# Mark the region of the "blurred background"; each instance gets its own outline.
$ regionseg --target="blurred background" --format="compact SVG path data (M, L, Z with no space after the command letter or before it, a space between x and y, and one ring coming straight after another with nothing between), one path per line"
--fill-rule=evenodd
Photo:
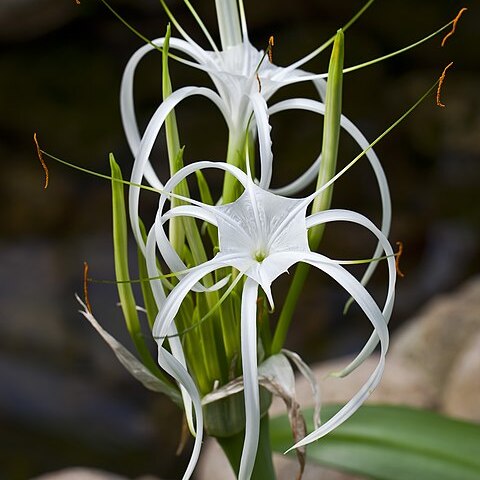
M0 289L0 480L21 480L68 466L81 465L102 468L132 477L148 473L165 478L178 478L184 467L186 456L174 456L181 432L181 412L165 398L145 390L124 371L106 345L78 313L74 293L81 293L83 260L88 260L94 278L113 279L110 191L109 183L49 161L50 187L43 190L44 175L31 138L36 131L43 148L67 161L108 174L108 153L113 151L126 176L132 161L121 127L118 98L121 76L129 56L143 44L97 0L11 0L2 0L0 7L0 153L2 160L1 188ZM403 55L346 76L344 83L344 113L373 141L429 88L450 61L455 62L446 79L441 96L447 108L436 107L434 94L376 147L390 183L394 213L390 241L403 241L405 247L392 326L393 331L433 297L452 290L479 271L480 126L478 5L470 1L406 0L375 3L347 33L345 44L347 66L378 57L418 40L452 19L463 6L470 8L443 49L440 36ZM245 0L252 44L264 49L270 35L275 35L274 62L285 66L322 44L362 6L360 1L301 0L282 2ZM347 295L325 277L314 273L302 298L287 344L310 363L357 351L369 334L369 325L354 307L345 318L341 313ZM275 164L274 185L281 186L305 170L319 152L323 122L314 115L293 112L272 117ZM219 114L204 100L186 101L177 111L187 162L203 159L223 159L226 143L216 142L226 131ZM379 222L379 200L373 177L364 159L335 185L334 207L355 209ZM145 126L161 98L161 55L152 52L139 67L136 83L136 99L140 123ZM112 0L112 5L140 31L151 39L164 35L167 19L157 0ZM375 243L362 230L328 227L321 251L338 258L367 257ZM113 285L95 285L89 290L94 310L105 329L130 347ZM174 62L170 65L174 88L189 84L209 84L204 76ZM195 23L180 0L168 2L185 29L206 46ZM213 1L194 2L211 33L217 33ZM359 151L343 134L339 163L344 165ZM329 51L309 63L306 69L315 72L327 71ZM312 87L304 85L285 90L276 97L313 95ZM372 282L372 291L380 299L385 290L382 267ZM281 299L286 283L282 279L274 294ZM147 210L155 208L155 197L146 196Z

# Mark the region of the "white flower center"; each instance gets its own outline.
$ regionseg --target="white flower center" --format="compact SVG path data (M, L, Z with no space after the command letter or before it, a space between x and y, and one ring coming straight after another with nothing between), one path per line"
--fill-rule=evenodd
M298 209L299 204L304 200L285 198L267 191L250 182L245 191L236 201L226 205L216 207L219 238L220 252L226 254L237 254L241 257L252 259L260 263L269 257L278 253L309 251L307 233L305 222L306 208Z

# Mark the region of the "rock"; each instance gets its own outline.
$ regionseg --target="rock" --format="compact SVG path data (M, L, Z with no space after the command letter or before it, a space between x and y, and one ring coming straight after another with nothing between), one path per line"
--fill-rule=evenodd
M66 469L60 471L49 473L31 480L127 480L127 478L125 477L95 469L90 469L78 467ZM136 479L137 480L161 480L156 477L150 476L143 476Z
M42 475L31 480L128 480L124 477L120 476L111 473L105 472L99 470L76 467Z
M404 325L395 335L392 344L387 363L401 361L407 369L417 372L418 376L423 376L425 387L432 390L429 394L435 396L432 406L442 410L442 399L452 369L463 354L467 345L472 338L480 329L480 278L475 278L454 294L440 296L431 303L417 316Z
M442 400L442 409L446 414L472 421L480 422L480 331L476 335L465 347L465 351L454 364L447 378Z
M405 324L393 337L382 382L369 398L368 403L400 404L437 410L447 414L480 422L480 278L475 278L457 292L439 297L425 307L420 314ZM341 379L327 375L344 367L354 358L350 357L321 363L313 368L321 389L322 403L345 403L355 394L375 367L379 357L373 355L348 377ZM206 480L233 480L234 476L228 463L216 442L210 440L207 444L198 469L198 478ZM303 480L356 480L360 477L328 470L318 466L307 464ZM274 461L279 480L295 478L298 468L295 460L275 454ZM312 405L310 388L304 378L299 378L296 385L297 398L302 406ZM272 415L283 413L285 408L280 400L274 399L270 411Z

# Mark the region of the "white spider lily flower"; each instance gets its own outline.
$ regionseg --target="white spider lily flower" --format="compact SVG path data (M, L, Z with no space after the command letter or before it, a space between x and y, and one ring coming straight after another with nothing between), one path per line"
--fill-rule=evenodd
M274 194L256 185L247 174L235 167L221 162L199 162L183 168L167 182L161 195L155 224L149 232L147 245L155 240L164 259L170 268L178 266L178 256L169 244L163 226L170 219L181 216L190 216L215 225L218 229L219 251L213 259L191 268L170 293L160 308L152 331L158 345L159 360L163 366L166 355L170 355L163 345L174 325L174 319L184 299L196 284L206 275L225 267L233 267L246 277L243 287L241 306L241 348L246 420L244 445L240 464L239 479L249 480L253 467L258 444L260 417L257 354L257 305L258 287L262 288L273 307L271 288L272 282L296 263L305 262L324 272L343 287L362 309L371 323L380 342L380 355L378 364L369 378L353 398L333 417L291 448L298 448L327 434L355 412L379 383L384 367L389 340L387 325L392 310L396 275L393 251L387 239L372 222L360 214L346 210L327 210L307 216L307 208L317 195L329 186L330 182L310 196L300 199L291 199ZM365 227L378 239L387 258L389 283L384 306L380 308L362 284L337 261L310 250L308 243L308 229L317 225L334 221L345 221ZM226 205L214 206L193 200L188 201L192 204L175 207L163 214L165 203L174 188L191 173L208 168L221 169L230 173L242 184L245 190L237 200ZM183 366L176 371L169 371L180 384L190 375ZM149 264L155 266L155 254L149 248ZM195 411L198 425L201 412L196 406ZM151 275L156 274L152 267Z
M170 95L158 108L150 120L143 137L139 145L130 180L133 185L141 184L144 177L158 189L162 189L163 185L156 177L152 180L153 170L148 160L159 133L168 115L185 95L201 95L210 99L226 115L225 107L220 97L212 90L202 87L184 87ZM340 124L346 130L364 151L375 175L379 189L382 206L381 232L387 237L390 228L391 220L391 203L388 183L383 169L377 156L367 140L355 125L346 117L342 114ZM289 99L277 103L269 108L269 115L291 109L305 110L322 115L325 115L325 105L321 102L308 99ZM136 186L131 186L129 193L129 212L134 235L140 248L145 248L139 226L139 207L140 189ZM320 156L308 170L305 174L288 186L280 189L274 189L273 192L283 195L290 195L306 187L318 174ZM362 279L362 283L366 284L377 266L373 262L368 267ZM187 268L179 258L175 265L171 265L172 271L182 271ZM382 248L379 243L373 256L377 257Z
M318 175L321 153L304 174L284 187L271 189L270 182L272 175L272 157L269 116L285 110L308 110L324 115L325 111L324 103L304 98L295 98L268 106L267 102L281 87L302 81L311 80L317 89L322 100L325 96L326 82L321 76L308 74L298 68L318 54L327 43L302 59L287 67L279 67L270 62L265 52L258 50L249 42L243 2L234 0L216 1L219 27L223 50L219 50L189 3L185 2L192 11L209 40L212 50L203 50L179 25L164 5L183 39L169 38L169 50L187 54L194 61L185 61L188 65L204 71L210 76L216 89L188 86L175 91L158 107L141 137L136 119L133 96L134 75L137 65L148 52L164 45L166 38L160 38L140 48L130 59L124 73L120 95L122 119L128 142L135 157L135 161L130 181L135 184L142 184L143 178L156 189L164 188L149 160L153 146L168 116L180 102L191 96L202 96L214 103L225 119L230 137L226 162L239 165L237 153L249 129L254 128L258 136L261 167L259 185L281 195L292 195L305 188L315 180ZM381 164L373 149L369 148L366 153L378 183L382 206L381 230L387 237L391 222L391 202L388 184ZM136 239L142 250L145 246L138 227L138 210L140 190L132 187L129 202L130 216ZM341 124L363 150L370 144L352 122L342 115ZM370 264L361 282L365 285L375 270L376 264ZM357 17L373 2L369 1L353 20ZM372 256L377 257L381 249L379 244ZM184 264L178 264L177 270L185 270Z
M187 64L207 72L215 86L215 90L197 87L186 87L178 89L172 94L167 115L181 102L187 98L198 95L207 97L218 107L226 122L229 132L229 153L233 156L243 143L246 131L250 128L258 137L261 169L259 183L264 188L268 188L272 175L272 157L270 129L267 102L275 92L284 86L305 80L306 74L299 70L293 70L287 75L281 74L284 69L269 62L263 51L258 50L246 39L240 44L223 51L207 51L182 39L170 38L170 49L187 53L194 61ZM161 37L140 48L131 58L126 67L122 81L120 100L122 120L126 136L132 153L136 156L139 149L141 138L135 115L133 96L133 78L138 63L147 53L164 44L165 38ZM146 173L146 180L154 187L161 188L162 184L149 161ZM321 79L312 79L322 96L325 90L325 81Z
M222 49L219 49L189 2L184 0L194 15L210 43L211 50L206 50L193 40L175 20L162 0L163 5L177 29L183 38L169 38L169 49L187 55L189 59L173 56L176 60L207 73L215 86L215 90L203 88L185 87L174 92L168 107L167 115L181 102L189 97L197 95L205 96L215 103L225 119L229 132L229 145L228 158L234 158L245 138L246 133L249 129L258 136L261 169L259 183L262 188L269 189L272 172L272 155L268 107L267 103L274 93L284 86L305 81L312 81L322 100L325 96L326 86L325 78L327 74L311 74L301 70L302 66L321 52L330 44L330 40L310 54L287 67L276 66L271 62L268 53L255 48L249 40L244 9L242 1L230 0L217 1L216 6ZM126 66L122 80L120 99L122 121L128 142L133 155L137 156L142 136L136 119L133 95L134 76L138 64L148 52L164 46L166 38L162 37L149 42L134 53ZM145 177L154 188L161 188L162 184L149 161L146 166ZM349 27L374 0L370 0L345 27ZM310 182L316 177L309 174L304 178ZM157 124L157 134L163 124L163 120Z

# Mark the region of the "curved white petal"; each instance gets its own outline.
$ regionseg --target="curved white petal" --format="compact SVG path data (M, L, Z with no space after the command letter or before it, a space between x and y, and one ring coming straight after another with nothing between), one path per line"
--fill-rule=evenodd
M154 228L152 228L147 236L146 251L146 260L148 276L152 279L149 281L156 304L159 311L163 308L166 298L161 280L157 278L160 273L157 266L155 235ZM170 328L169 335L171 335L169 342L173 356L186 368L186 361L181 343L180 338L176 336L176 329L173 323ZM190 430L193 434L194 430L192 404L192 400L186 389L180 383L180 387L187 421Z
M215 216L209 211L203 208L196 206L188 205L186 206L179 206L172 209L163 214L162 219L162 223L175 217L183 216L187 216L196 218L207 222L216 226L217 225Z
M327 83L325 79L317 78L318 79L313 79L312 82L318 93L322 102L324 103L325 102L327 86Z
M188 165L179 170L166 184L160 196L158 209L155 222L155 227L157 243L163 258L172 272L181 272L188 269L184 263L173 248L164 230L163 225L162 213L165 207L166 200L169 200L169 195L177 185L189 175L196 171L210 168L223 170L235 176L241 184L246 185L248 179L244 172L238 168L222 162L215 162L203 161ZM196 201L189 199L184 199L203 209L207 215L215 211L215 207ZM205 287L199 284L194 287L194 291L206 291ZM216 284L217 289L223 285ZM215 286L209 288L210 290L215 288ZM219 223L216 220L215 224ZM179 275L180 279L183 276Z
M253 109L258 136L261 169L259 186L265 189L269 187L272 175L272 166L273 160L271 136L270 135L271 127L269 123L268 113L268 106L263 96L259 93L255 93L249 96Z
M185 407L186 415L190 430L193 432L193 420L191 407L193 403L197 420L197 426L195 430L198 436L198 414L194 396L192 396L192 391L188 387L188 382L185 384L186 364L180 339L175 328L174 319L183 301L192 288L201 278L215 270L225 265L222 262L214 259L199 266L191 269L190 273L171 291L162 307L159 311L152 330L152 335L158 345L159 359L159 363L162 368L165 368L163 363L160 363L163 357L161 352L166 352L163 346L165 339L169 336L169 342L172 352L172 357L183 368L184 372L183 377L173 376L179 382Z
M169 343L172 356L181 364L187 372L187 366L182 344L175 325L173 322L169 331ZM196 435L196 428L194 424L193 411L193 399L189 390L185 387L184 383L177 378L177 380L180 386L183 404L184 405L185 415L188 427L192 435Z
M245 412L246 423L245 430L245 437L238 478L240 480L249 480L253 471L259 438L260 410L258 378L257 352L256 308L257 302L258 284L248 277L244 286L242 297L241 316L241 343L242 365L244 384Z
M323 223L335 221L344 221L356 223L365 227L371 231L378 239L380 248L384 251L387 256L387 260L389 275L389 281L387 294L383 310L383 314L386 322L388 323L392 313L395 294L396 270L393 250L388 240L383 234L369 219L358 213L346 210L330 210L312 215L306 219L308 228ZM378 337L374 331L358 356L343 370L334 375L342 377L347 375L357 368L373 351L378 343Z
M163 225L166 220L160 216L158 210L154 226L155 230L157 244L162 256L172 272L177 272L176 275L180 280L189 270L172 247L163 227ZM196 292L210 292L218 290L227 284L230 276L228 276L208 287L206 287L199 283L193 286L192 290Z
M303 254L303 261L323 271L335 280L353 297L372 324L380 340L381 349L379 361L377 366L369 378L349 402L335 415L319 428L315 430L293 446L289 450L306 445L322 437L334 429L348 418L357 410L373 391L380 381L385 365L385 356L388 348L389 340L389 335L385 319L375 302L365 288L348 272L342 267L331 262L328 258L316 253Z
M188 480L191 476L198 460L202 444L203 436L203 416L201 402L199 393L193 380L183 365L169 352L164 347L159 347L158 356L158 362L161 368L165 370L170 375L185 389L192 401L195 413L196 427L196 436L193 449L183 480Z
M157 109L150 121L140 144L136 158L133 167L130 181L134 184L141 184L143 178L147 173L146 168L149 163L149 157L154 144L166 118L176 105L188 97L198 95L203 96L211 100L220 110L225 115L223 104L219 96L211 90L201 87L184 87L171 94ZM141 250L144 251L145 246L141 234L139 225L138 210L140 187L131 184L129 191L129 208L130 218L134 235ZM146 180L155 182L155 179L148 179ZM228 123L228 118L225 117Z
M284 196L294 195L307 187L317 178L321 161L322 155L320 154L317 158L307 170L293 181L290 183L282 187L271 189L269 190L276 194Z
M148 233L145 252L145 257L148 275L150 279L149 282L158 310L162 308L166 298L161 279L157 278L160 273L158 269L157 262L156 251L155 230L153 226Z
M141 139L135 112L133 91L135 71L139 63L147 53L155 50L154 45L162 47L165 39L163 37L152 40L152 44L147 44L138 49L130 58L125 68L122 78L120 92L120 107L122 123L131 152L135 156L137 155ZM199 63L187 62L190 66L202 69L200 62L206 63L209 57L204 53L202 49L194 47L187 42L175 38L171 38L169 44L170 48L176 50L180 51L188 55ZM149 162L146 167L146 177L153 188L161 188L162 185Z
M379 188L382 205L382 213L381 230L384 235L388 236L391 223L391 199L387 180L382 166L378 158L373 149L369 149L365 154L375 174ZM324 115L325 111L325 106L323 103L308 99L299 98L283 101L276 104L268 109L270 114L290 109L302 109ZM370 144L353 122L343 115L341 117L341 125L352 137L355 140L362 150L366 150ZM301 183L274 190L275 193L288 194L296 193L290 187L306 186L307 173L312 176L311 180L314 180L319 171L313 170L313 164L302 178ZM376 263L372 263L367 268L362 278L362 284L366 285L376 268ZM372 257L378 257L382 249L379 242ZM315 163L319 162L318 158Z
M160 347L166 339L171 325L181 305L187 294L191 291L193 286L206 275L223 266L218 260L213 259L199 266L192 268L189 272L174 288L169 294L162 308L158 313L152 331L152 335Z

